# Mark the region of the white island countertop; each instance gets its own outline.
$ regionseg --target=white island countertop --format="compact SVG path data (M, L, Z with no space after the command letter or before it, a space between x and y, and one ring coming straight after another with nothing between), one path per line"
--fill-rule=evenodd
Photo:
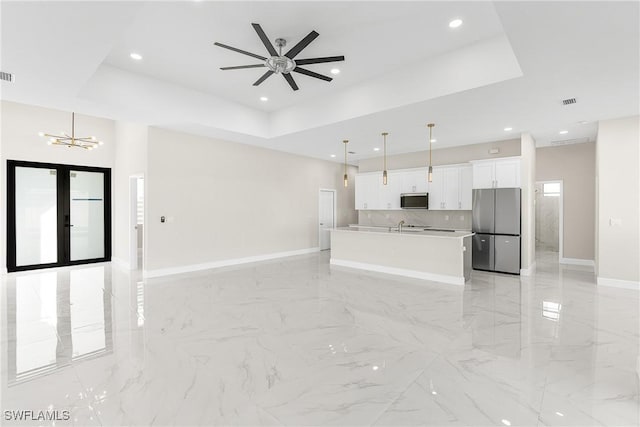
M468 230L455 230L449 231L424 229L420 227L404 227L402 231L398 231L397 227L372 226L351 225L347 227L338 227L332 231L336 231L369 233L394 234L399 234L405 236L428 237L455 238L463 238L476 234Z

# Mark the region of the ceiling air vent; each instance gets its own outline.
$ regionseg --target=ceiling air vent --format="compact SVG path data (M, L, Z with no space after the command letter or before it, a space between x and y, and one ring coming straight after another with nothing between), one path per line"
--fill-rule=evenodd
M352 151L348 151L348 154L356 154L356 152Z
M9 82L13 82L15 81L15 77L13 74L0 71L0 80Z
M562 102L563 105L569 105L577 103L576 98L569 98L567 99L563 99Z
M583 137L585 138L578 138L563 140L558 140L552 141L549 143L553 146L568 145L572 144L585 143L589 142L589 138L587 137Z

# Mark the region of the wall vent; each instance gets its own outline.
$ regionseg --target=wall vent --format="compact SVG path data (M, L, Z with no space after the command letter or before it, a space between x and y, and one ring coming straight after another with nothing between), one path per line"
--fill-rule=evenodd
M568 145L572 144L585 143L589 142L589 138L587 137L583 137L585 138L578 138L563 140L558 140L552 141L549 143L553 146Z
M13 74L1 71L0 72L0 80L10 82L15 82L15 77Z
M568 99L563 99L562 102L563 105L568 105L575 104L577 102L576 98L566 98Z

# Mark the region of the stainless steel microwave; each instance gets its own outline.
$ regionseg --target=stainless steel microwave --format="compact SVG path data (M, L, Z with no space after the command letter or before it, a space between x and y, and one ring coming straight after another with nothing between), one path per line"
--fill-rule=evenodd
M402 193L400 196L400 205L402 209L428 209L428 193Z

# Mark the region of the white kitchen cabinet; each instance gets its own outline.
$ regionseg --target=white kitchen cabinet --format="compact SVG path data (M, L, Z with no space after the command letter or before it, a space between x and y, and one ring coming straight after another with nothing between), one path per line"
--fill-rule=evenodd
M473 169L473 188L493 188L495 180L495 166L494 162L484 162L482 163L474 163L472 167Z
M472 168L469 166L450 166L446 167L433 167L433 179L429 187L429 210L471 210L472 184Z
M482 188L509 188L520 187L520 158L505 158L503 159L497 159L477 161L472 162L473 166L473 188L481 189Z
M396 210L400 209L400 195L402 188L402 173L398 172L390 172L389 170L388 175L387 185L383 185L382 173L379 173L377 182L378 188L378 209L387 210Z
M460 175L459 196L459 210L472 210L472 199L473 177L473 169L471 165L467 166L463 166L459 168Z
M405 193L429 193L429 210L471 210L472 167L464 165L434 167L433 183L427 182L427 168L392 171L388 171L388 185L382 185L382 171L360 174L356 175L355 184L355 206L357 210L400 210L400 194Z
M495 172L496 188L509 188L520 187L520 159L514 160L496 161L495 166Z
M445 172L444 168L440 167L433 167L432 181L429 184L429 210L444 210L445 196L444 192L445 190L444 182L445 178Z
M356 175L355 184L355 204L356 210L374 210L379 209L378 194L379 178L381 181L381 174L372 173L370 174L362 174Z
M407 171L403 171L399 173L402 179L401 193L423 193L428 192L427 168L422 168L415 170Z

